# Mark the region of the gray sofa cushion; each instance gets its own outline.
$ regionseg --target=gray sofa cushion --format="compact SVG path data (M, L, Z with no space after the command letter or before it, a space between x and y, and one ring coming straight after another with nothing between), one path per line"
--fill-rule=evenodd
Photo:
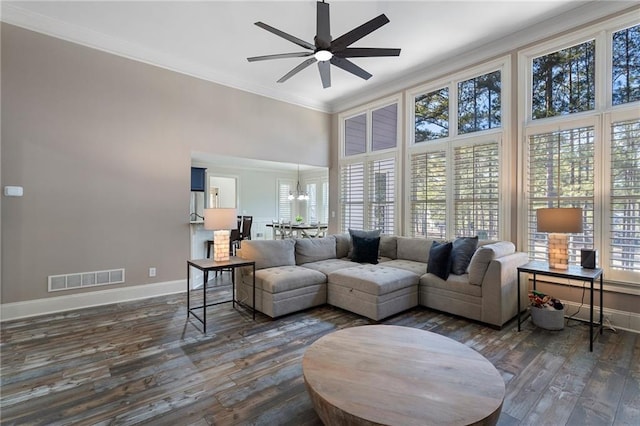
M293 239L285 239L283 240L244 240L241 245L241 249L237 251L237 255L244 259L252 260L256 262L256 268L257 270L280 266L295 266L295 256L294 252L295 242Z
M393 236L381 235L380 240L379 253L380 257L391 259L397 259L397 243L396 238L397 237Z
M414 261L428 263L429 251L434 240L430 239L404 237L396 237L397 247L397 259L413 260Z
M508 241L502 241L485 245L478 248L472 257L468 268L469 274L469 283L476 285L481 285L490 262L493 260L515 252L515 245Z
M340 259L348 256L350 249L351 243L349 234L344 233L342 234L337 234L333 235L336 240L336 257Z
M334 236L331 235L324 238L304 238L295 240L295 254L296 264L300 265L306 263L336 258L336 240Z

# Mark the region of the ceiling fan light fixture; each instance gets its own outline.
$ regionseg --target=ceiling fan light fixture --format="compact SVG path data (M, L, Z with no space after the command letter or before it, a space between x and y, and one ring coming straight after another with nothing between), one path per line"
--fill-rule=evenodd
M315 57L317 61L326 61L330 60L333 56L333 53L328 50L319 50L315 52L314 57Z

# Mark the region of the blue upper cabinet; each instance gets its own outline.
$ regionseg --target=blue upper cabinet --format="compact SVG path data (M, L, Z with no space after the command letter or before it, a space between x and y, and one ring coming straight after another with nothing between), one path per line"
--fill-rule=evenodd
M191 191L200 192L205 192L205 186L206 168L191 167Z

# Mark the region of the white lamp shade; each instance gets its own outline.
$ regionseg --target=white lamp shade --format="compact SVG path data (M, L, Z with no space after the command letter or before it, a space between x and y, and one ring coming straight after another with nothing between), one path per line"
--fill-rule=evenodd
M583 233L582 218L582 208L542 208L536 210L537 228L537 232L560 233Z
M204 228L207 230L229 230L237 228L237 213L235 208L209 208L204 210Z

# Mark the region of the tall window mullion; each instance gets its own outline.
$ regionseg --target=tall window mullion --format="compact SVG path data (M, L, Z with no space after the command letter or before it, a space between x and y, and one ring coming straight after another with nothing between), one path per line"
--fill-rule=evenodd
M369 162L368 167L368 201L367 205L368 213L368 228L375 229L380 229L383 234L395 234L395 195L396 191L395 178L395 158L388 158Z
M479 239L498 239L499 195L499 146L497 142L485 144L465 146L454 148L454 232L457 237L478 235Z
M640 272L640 120L612 123L611 160L610 216L609 255L609 265L614 271L631 272Z
M416 153L411 156L411 193L410 197L411 227L410 235L414 237L420 236L443 239L446 234L446 211L447 159L446 150L432 152Z

